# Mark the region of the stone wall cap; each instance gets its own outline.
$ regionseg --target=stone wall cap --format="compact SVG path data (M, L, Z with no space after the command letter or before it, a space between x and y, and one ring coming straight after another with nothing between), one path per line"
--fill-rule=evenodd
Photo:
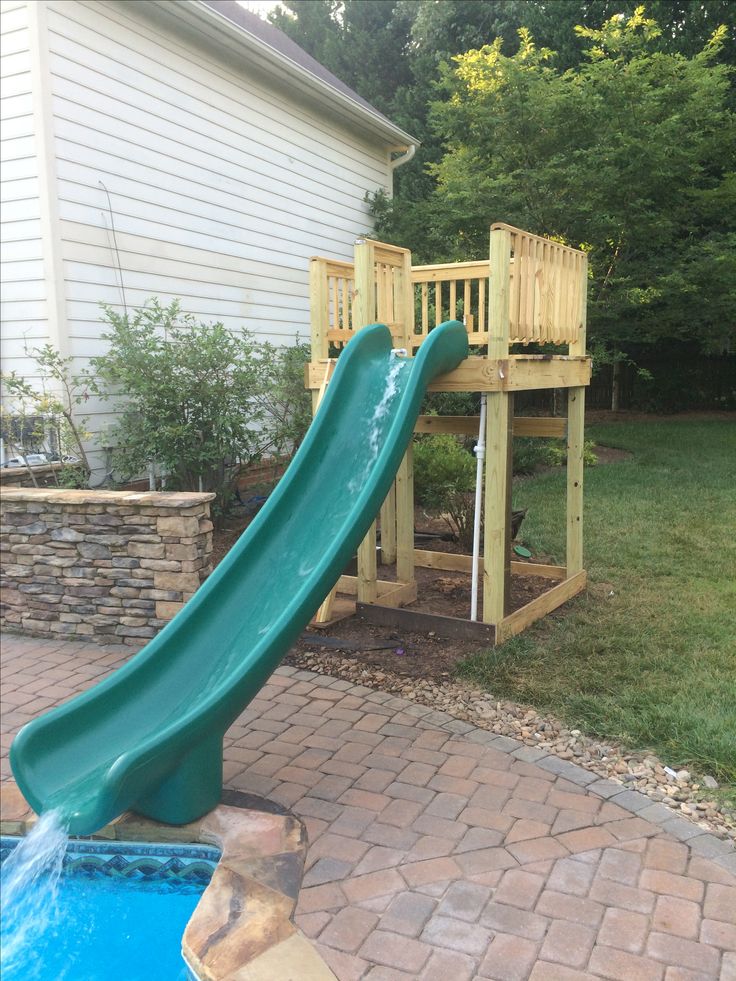
M106 504L122 506L132 506L170 508L174 509L187 508L213 501L216 495L211 492L184 492L150 491L142 492L82 489L36 488L4 488L0 497L3 502L37 502L66 505L95 505Z
M0 482L11 482L24 479L30 479L28 468L24 466L18 466L16 467L4 467L0 468ZM35 477L44 477L60 470L66 465L60 462L50 462L50 463L39 465L31 465L31 471Z

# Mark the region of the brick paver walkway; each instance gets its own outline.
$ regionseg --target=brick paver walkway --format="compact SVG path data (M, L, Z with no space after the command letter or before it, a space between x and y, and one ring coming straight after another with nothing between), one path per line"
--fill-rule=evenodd
M582 981L588 978L654 981L736 980L736 877L731 873L736 857L699 829L636 794L554 758L538 759L536 751L392 696L326 677L282 667L227 734L224 758L227 787L266 796L292 809L307 825L310 847L296 921L340 979L465 981L471 979ZM3 778L8 778L7 745L13 733L32 716L89 685L130 656L130 650L5 636L3 677Z

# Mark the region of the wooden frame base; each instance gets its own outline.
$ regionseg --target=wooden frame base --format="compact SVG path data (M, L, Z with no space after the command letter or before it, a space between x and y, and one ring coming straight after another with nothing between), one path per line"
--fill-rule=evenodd
M385 605L390 606L414 602L417 598L417 586L416 582L405 583L379 579L376 582L378 600ZM353 596L358 596L358 577L343 574L338 581L336 592Z
M529 603L505 617L496 627L496 644L501 644L523 631L534 622L542 618L559 607L586 588L587 580L587 573L583 570L566 579Z
M472 556L463 554L446 553L420 549L415 549L414 554L415 565L419 567L450 571L472 573ZM529 576L534 576L561 581L566 578L566 570L564 566L550 565L540 563L511 560L511 573L516 575ZM481 576L483 569L483 560L479 557L478 565Z
M309 625L316 628L324 628L349 617L355 614L357 604L358 584L358 576L342 575L339 580L334 590L334 595L327 618L319 621L315 616ZM378 579L376 583L377 593L377 602L388 608L395 608L417 601L417 586L416 582L405 583Z
M422 633L433 633L442 638L474 641L491 646L500 645L559 607L583 590L587 583L587 572L581 571L557 584L529 603L505 617L497 625L391 606L383 603L369 604L357 603L355 612L369 623Z
M439 637L447 639L473 640L495 647L496 630L493 625L414 610L390 607L379 604L367 604L357 603L356 614L370 623L420 633L433 633Z

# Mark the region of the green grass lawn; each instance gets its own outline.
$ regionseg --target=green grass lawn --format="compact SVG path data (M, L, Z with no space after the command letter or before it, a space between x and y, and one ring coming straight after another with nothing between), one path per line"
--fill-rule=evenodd
M631 747L654 750L669 766L691 765L698 773L710 773L723 783L736 783L736 422L716 419L707 421L674 418L658 421L615 423L589 426L585 435L600 444L631 451L630 460L587 468L585 494L585 559L590 579L589 592L495 651L477 655L460 666L463 674L488 687L493 693L551 711L593 735L623 741ZM550 555L564 564L564 501L565 471L524 479L515 488L514 505L530 507L521 537L539 554Z

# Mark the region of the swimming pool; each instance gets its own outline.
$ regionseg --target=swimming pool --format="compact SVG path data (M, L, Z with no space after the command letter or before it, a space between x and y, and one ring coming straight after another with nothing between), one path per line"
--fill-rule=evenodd
M181 936L219 860L220 850L204 845L179 845L72 841L67 848L58 887L32 916L33 922L20 925L9 909L3 913L3 981L155 981L183 981L191 976L181 956ZM4 836L0 841L0 860L8 859L22 839ZM37 898L43 894L43 883L33 888Z

